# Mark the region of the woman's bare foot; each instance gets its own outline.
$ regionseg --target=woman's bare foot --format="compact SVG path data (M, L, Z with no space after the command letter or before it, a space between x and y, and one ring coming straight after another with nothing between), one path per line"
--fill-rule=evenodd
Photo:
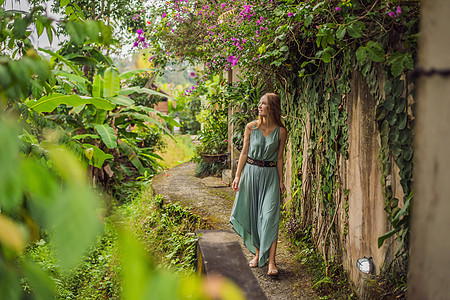
M267 275L270 276L274 276L278 275L278 271L276 267L275 262L269 262L268 265L268 271Z
M258 266L258 256L255 256L248 264L250 268L254 268Z

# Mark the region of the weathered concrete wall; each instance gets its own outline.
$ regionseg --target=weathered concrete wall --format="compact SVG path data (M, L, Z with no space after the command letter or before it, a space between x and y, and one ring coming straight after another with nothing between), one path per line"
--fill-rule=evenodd
M364 257L372 257L378 273L383 264L388 250L387 243L379 249L376 240L388 230L388 223L380 180L381 176L378 159L378 154L380 147L380 137L375 119L375 110L376 104L375 100L370 94L368 86L361 79L359 73L355 71L351 82L351 92L347 98L349 146L349 158L345 163L345 172L342 176L346 188L350 190L348 198L348 234L345 240L344 267L349 272L350 278L359 289L361 285L363 276L367 276L358 270L356 266L357 259Z
M427 76L422 74L419 78L417 90L417 103L415 170L415 194L412 211L411 222L411 249L408 299L416 300L441 299L449 299L450 295L450 240L448 232L450 227L450 203L449 199L450 191L450 120L450 77L437 75ZM450 46L448 35L450 31L450 24L448 20L450 13L450 0L424 0L422 6L421 32L419 43L419 66L424 69L450 70L450 57L448 53Z

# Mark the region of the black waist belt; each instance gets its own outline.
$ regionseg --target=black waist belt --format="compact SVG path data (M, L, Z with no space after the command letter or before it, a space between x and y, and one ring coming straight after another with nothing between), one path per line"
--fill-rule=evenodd
M261 167L276 167L277 163L276 162L268 161L257 160L249 157L248 156L246 162L250 164L255 165Z

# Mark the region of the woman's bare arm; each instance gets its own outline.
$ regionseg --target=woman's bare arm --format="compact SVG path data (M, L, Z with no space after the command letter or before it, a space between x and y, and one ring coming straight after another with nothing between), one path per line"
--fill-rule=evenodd
M241 175L241 173L246 163L246 162L248 155L250 139L250 135L253 129L253 122L250 123L245 126L243 148L239 157L238 165L235 177L232 183L232 187L234 191L239 191L239 183Z

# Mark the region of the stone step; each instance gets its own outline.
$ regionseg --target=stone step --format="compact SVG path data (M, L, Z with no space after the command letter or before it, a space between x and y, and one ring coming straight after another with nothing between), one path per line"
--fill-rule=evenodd
M257 280L253 274L243 253L235 233L225 230L197 230L196 233L199 237L197 251L197 256L198 260L197 264L198 272L203 275L207 276L213 274L223 276L229 279L239 286L249 300L265 300L267 298L259 285Z

